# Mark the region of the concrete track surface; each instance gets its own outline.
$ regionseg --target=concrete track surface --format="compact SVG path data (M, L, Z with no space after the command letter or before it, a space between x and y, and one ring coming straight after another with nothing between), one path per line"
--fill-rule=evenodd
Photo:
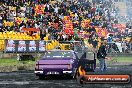
M39 80L38 77L36 77L34 73L32 72L34 71L20 71L18 72L1 73L0 74L0 88L132 88L132 82L131 82L127 84L86 84L82 86L83 85L78 84L76 80L74 79L68 79L67 77L55 76L50 76L43 80ZM129 74L131 77L131 81L132 79L132 65L125 65L127 66L123 65L124 66L119 65L117 66L112 66L108 67L108 70L104 73L102 74ZM89 74L101 74L103 73L99 73L99 70L97 66L96 72L92 73L86 73Z

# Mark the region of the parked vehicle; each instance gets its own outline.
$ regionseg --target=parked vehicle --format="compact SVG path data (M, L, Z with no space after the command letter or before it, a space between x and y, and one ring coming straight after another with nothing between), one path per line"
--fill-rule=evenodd
M39 78L43 78L48 75L68 75L74 77L75 74L78 67L78 65L79 59L74 51L70 50L53 50L51 51L46 51L46 52L41 59L36 62L35 71L36 76L39 76Z

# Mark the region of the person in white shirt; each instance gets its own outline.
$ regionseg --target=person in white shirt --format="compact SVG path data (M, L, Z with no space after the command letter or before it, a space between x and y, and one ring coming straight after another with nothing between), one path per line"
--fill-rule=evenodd
M16 12L14 10L12 13L15 18L16 16Z
M25 13L23 12L20 13L22 17L25 17Z
M0 22L2 20L2 16L0 16Z
M24 26L21 26L19 30L20 32L24 32L22 29L26 26L22 25Z
M37 28L35 29L40 28L40 26L38 22L36 23L35 24L35 28Z
M78 14L76 12L75 14L75 18L77 21L78 17Z
M60 9L56 6L54 9L54 12L57 13L58 13L58 9Z

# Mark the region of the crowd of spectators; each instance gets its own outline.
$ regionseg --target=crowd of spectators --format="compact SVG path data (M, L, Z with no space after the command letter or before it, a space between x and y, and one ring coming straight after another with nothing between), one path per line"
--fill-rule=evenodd
M92 3L88 0L61 0L62 2L55 0L7 0L2 0L2 2L0 2L0 32L9 31L14 31L23 32L22 28L24 27L29 28L39 28L40 30L40 37L43 41L43 38L48 34L50 34L49 39L55 39L60 41L73 40L80 40L82 39L78 36L77 31L84 31L89 34L88 36L88 40L90 44L93 44L93 47L96 47L98 43L98 39L94 39L100 37L96 31L96 27L99 27L103 29L109 33L114 33L112 38L117 38L121 40L122 42L122 38L130 37L131 38L132 37L131 33L132 32L128 33L127 29L123 29L127 31L124 31L119 33L119 29L117 28L113 28L112 24L119 24L117 16L116 18L117 10L113 5L112 0L92 0ZM72 22L74 34L66 33L64 32L65 28L65 24L64 20L65 16L68 16L70 21ZM87 24L84 28L81 24L84 19L88 19L89 21L88 26ZM105 38L106 34L105 36L100 36L104 38Z

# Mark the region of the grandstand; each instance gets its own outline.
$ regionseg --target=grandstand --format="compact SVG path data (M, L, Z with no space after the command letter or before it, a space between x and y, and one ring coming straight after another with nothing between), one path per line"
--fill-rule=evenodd
M106 0L103 2L100 0L97 2L86 0L80 1L82 0L76 0L70 1L72 0L66 0L62 2L61 1L61 0L58 1L54 0L39 0L35 2L26 0L21 2L19 1L15 2L11 2L11 1L7 2L4 0L1 2L1 6L0 10L2 11L0 14L0 20L1 18L0 25L0 50L4 52L5 46L5 42L3 41L7 39L10 40L38 40L51 41L51 43L46 43L48 44L43 47L47 47L48 51L59 45L64 48L63 44L59 43L59 41L73 41L71 40L78 41L83 40L88 43L87 44L91 46L91 47L98 48L102 39L108 40L107 39L109 34L113 34L113 42L115 42L119 41L120 43L125 40L126 45L130 43L131 38L131 31L130 33L126 32L126 26L118 22L118 18L114 14L113 12L118 13L116 9L113 7L113 3L112 0ZM27 29L39 29L39 31L30 31Z

